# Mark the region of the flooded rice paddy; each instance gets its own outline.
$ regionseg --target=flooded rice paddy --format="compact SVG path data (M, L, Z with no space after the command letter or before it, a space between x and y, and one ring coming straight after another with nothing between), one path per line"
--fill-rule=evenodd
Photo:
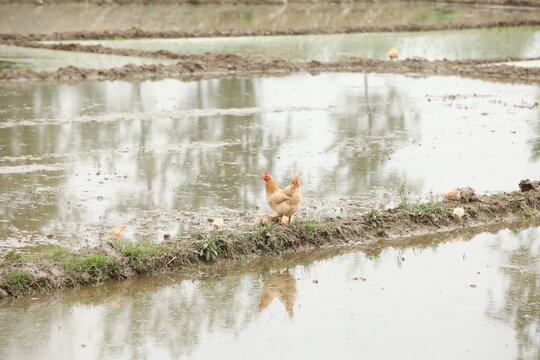
M220 38L145 39L99 40L77 41L88 46L99 44L109 47L156 51L165 50L181 53L199 54L219 51L262 58L281 58L291 60L337 61L352 57L364 57L378 59L387 59L387 52L394 46L398 46L400 59L420 57L430 60L439 60L484 59L514 57L531 58L540 56L540 27L516 27L415 32L365 33L321 35L269 36L228 37Z
M406 4L300 4L250 5L214 4L180 5L154 4L150 5L132 4L126 5L65 3L67 4L50 4L40 7L29 4L6 5L0 3L0 33L45 33L83 31L123 30L135 27L150 31L166 31L177 30L186 31L222 29L272 29L336 27L365 25L388 26L395 25L457 23L481 21L497 21L534 20L540 18L540 10L535 8L454 5Z
M216 271L216 267L187 276L178 274L111 283L98 288L85 288L48 295L0 302L0 321L3 325L0 341L4 359L38 358L43 359L147 358L152 359L175 358L203 359L214 358L218 348L221 359L249 358L255 354L262 359L291 358L377 358L434 359L537 359L540 354L540 312L539 275L540 228L522 225L515 228L475 234L466 231L411 240L389 248L350 251L326 250L286 255L279 259L262 259L251 265Z
M37 245L58 244L73 247L98 244L106 239L106 230L121 223L126 224L125 239L159 241L165 233L182 234L198 229L210 229L208 219L223 217L228 229L248 228L256 215L271 212L266 203L261 173L267 172L275 176L281 185L289 181L291 171L300 170L305 201L298 218L311 219L393 206L399 202L399 188L404 182L411 198L429 197L431 192L438 195L457 186L471 186L480 192L514 190L520 180L540 173L540 88L536 85L510 84L452 77L412 77L397 75L339 73L317 75L299 74L276 78L237 78L185 82L173 80L134 82L83 82L75 84L40 83L4 84L0 88L0 195L2 248L17 248L23 251L35 251Z
M163 64L172 64L176 62L169 59L162 59L124 56L81 52L44 49L12 46L0 45L0 61L8 61L15 64L14 66L20 68L28 68L37 71L54 71L62 67L74 66L82 68L106 68L121 67L128 64L140 65L160 63Z

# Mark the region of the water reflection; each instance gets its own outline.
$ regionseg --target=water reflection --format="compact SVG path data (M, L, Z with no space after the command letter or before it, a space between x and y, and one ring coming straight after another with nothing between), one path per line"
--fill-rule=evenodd
M503 233L498 236L502 239L491 247L494 254L504 251L506 264L498 269L508 283L504 293L504 302L493 301L493 306L486 310L487 316L497 321L501 321L514 328L518 341L516 358L525 359L534 359L540 356L540 304L540 294L538 290L540 286L540 278L538 272L540 268L540 245L538 241L538 232L530 232L519 234L520 243L506 244L503 239L508 235Z
M540 27L511 27L505 28L452 30L448 31L373 33L338 34L328 35L274 36L209 38L105 40L80 42L89 45L99 44L115 48L132 48L151 51L166 50L181 53L191 53L198 54L208 52L223 51L236 54L265 58L283 58L293 60L337 61L352 57L364 57L378 59L387 59L387 52L394 46L398 46L400 59L420 57L430 60L443 60L517 57L530 58L540 56L540 51L537 45L540 41Z
M164 233L184 233L196 228L209 229L208 218L222 217L230 228L251 224L257 214L268 212L260 173L269 172L281 182L289 178L291 170L300 170L305 201L299 217L309 218L354 212L395 205L400 185L405 182L411 197L427 196L430 192L441 193L457 186L470 185L478 191L516 189L518 181L540 172L540 160L535 156L539 128L530 119L539 117L537 86L504 84L449 77L410 78L406 76L365 74L298 74L280 78L229 79L186 82L171 80L135 83L121 82L85 82L74 85L32 84L10 84L0 87L0 206L3 247L21 247L40 243L78 245L104 240L108 229L119 224L127 225L124 237L161 239Z
M101 5L71 3L67 4L48 4L42 8L29 4L20 4L16 6L0 4L0 33L46 33L91 30L89 31L122 30L137 27L147 30L162 31L175 30L179 31L225 29L270 29L376 25L380 26L402 24L432 24L481 20L490 22L523 19L538 19L540 11L533 9L441 5L378 4L324 4L244 5L240 7L230 4L199 4L195 5L161 4L126 4L120 5L106 4Z
M276 297L284 306L290 320L292 320L294 316L294 312L293 307L295 303L297 294L297 280L290 274L288 268L285 271L272 274L263 279L263 286L259 304L258 307L258 311L261 312L269 307Z
M530 227L524 221L511 230L487 227L480 235L470 230L432 237L426 236L409 240L391 248L378 246L364 250L325 250L284 255L281 259L271 258L248 263L244 266L230 263L208 272L204 267L189 275L175 274L111 283L99 288L83 288L63 293L43 294L37 299L27 298L0 302L0 320L3 325L0 342L5 359L28 358L161 358L166 357L200 359L211 357L219 346L223 358L247 357L258 350L261 358L294 358L303 353L319 359L333 353L345 358L360 355L370 358L430 358L445 344L449 344L444 353L450 358L537 358L539 345L537 335L540 316L538 309L538 264L540 227ZM271 311L256 311L271 298L283 299L270 305ZM397 347L384 346L389 341L397 343ZM285 320L294 313L294 321ZM464 241L449 242L456 237ZM280 346L266 346L269 342Z

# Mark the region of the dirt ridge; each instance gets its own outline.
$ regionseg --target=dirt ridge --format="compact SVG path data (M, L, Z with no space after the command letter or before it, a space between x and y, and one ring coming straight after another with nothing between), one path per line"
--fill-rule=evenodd
M259 59L226 53L208 53L199 55L177 55L186 59L170 65L158 64L138 65L128 64L122 67L103 69L90 69L71 66L49 72L45 71L39 72L29 69L6 69L0 72L0 81L37 80L75 81L88 80L148 79L175 78L183 80L220 78L231 76L284 75L294 72L306 71L311 73L328 72L346 72L389 73L403 74L414 73L426 75L446 75L453 76L457 75L478 78L487 78L510 82L519 81L533 83L540 83L540 68L529 68L498 64L493 64L501 62L523 60L514 58L474 60L439 60L431 61L421 58L415 58L396 61L392 61L363 58L354 58L333 62L305 61L292 61L276 59Z
M486 28L507 27L540 26L540 20L501 20L499 21L446 23L436 24L412 24L390 25L383 26L375 25L330 27L274 29L225 29L182 31L149 31L136 27L126 30L87 31L67 32L58 32L50 34L0 34L0 42L16 44L21 42L36 41L92 40L97 40L121 38L126 39L149 38L179 38L260 36L293 35L331 34L352 33L404 32L413 31L430 31L453 30Z
M111 4L123 5L136 4L146 4L150 5L163 4L188 4L192 5L203 4L248 4L252 5L261 4L272 4L281 5L288 3L302 3L311 4L314 0L0 0L0 4L7 4L28 3L37 5L41 5L84 2L85 3L102 5ZM448 4L479 5L519 6L532 7L538 7L540 4L538 0L427 0L423 1L417 0L399 0L404 3L425 3ZM395 0L317 0L318 3L334 3L338 4L345 3L367 3L365 4L382 2L384 3L395 2Z
M324 247L333 247L349 245L369 247L382 241L387 245L398 243L407 237L448 232L461 228L468 228L529 218L534 221L539 220L540 200L540 182L532 182L533 186L531 190L480 196L461 197L461 202L434 202L422 204L401 203L401 207L349 217L329 218L319 222L308 221L291 226L276 226L272 224L246 232L215 232L195 234L188 238L180 238L157 245L140 243L106 243L97 247L74 252L60 248L51 254L31 257L26 257L10 252L0 260L0 297L21 296L43 291L87 285L97 285L109 279L121 279L141 275L194 267L202 264L217 263L279 253ZM453 217L453 210L457 207L463 207L465 215L460 220Z

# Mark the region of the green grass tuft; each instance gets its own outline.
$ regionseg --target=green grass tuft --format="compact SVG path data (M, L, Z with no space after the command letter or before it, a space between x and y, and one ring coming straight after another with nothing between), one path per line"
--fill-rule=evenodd
M136 272L142 273L154 266L154 259L153 257L158 250L158 246L149 242L141 242L136 244L130 243L125 243L120 246L119 247L123 255L127 256L129 260L129 263Z
M19 271L13 272L7 276L7 280L3 283L1 287L5 289L7 292L16 296L30 293L32 289L31 285L32 283L32 275L21 268Z
M74 257L66 257L61 263L67 275L76 278L87 278L88 282L92 279L95 283L100 283L105 280L118 278L120 274L120 265L118 261L109 259L107 256L99 254L80 258Z
M200 257L204 258L207 262L214 261L217 257L220 250L216 242L221 239L219 235L205 235L200 243L200 247L198 253Z
M16 251L11 250L7 252L2 260L4 263L8 264L13 262L21 258L21 254L14 252Z
M368 213L368 217L373 227L383 226L383 220L379 212L374 210Z

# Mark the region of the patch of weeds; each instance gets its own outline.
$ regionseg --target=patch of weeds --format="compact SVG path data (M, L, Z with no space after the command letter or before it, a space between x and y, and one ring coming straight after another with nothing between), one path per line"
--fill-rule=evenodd
M258 233L259 237L263 238L269 236L270 236L270 232L275 228L275 224L273 223L269 223L265 225L258 228Z
M50 257L56 260L60 260L66 258L69 254L69 249L58 246L57 246L48 254L49 256Z
M373 210L368 213L368 218L370 221L373 227L377 227L383 225L383 220L381 217L380 213L377 211Z
M69 257L64 260L61 265L64 267L65 272L71 276L84 279L89 282L92 278L95 282L99 283L107 279L117 278L119 276L120 266L119 261L109 259L107 256L99 254L97 255L91 255L83 258Z
M265 252L280 252L283 248L283 239L281 235L276 237L271 234L272 230L276 227L274 223L270 223L259 228L256 238L257 247Z
M200 248L198 252L199 256L205 259L206 262L213 261L217 258L219 252L219 248L216 242L219 238L219 235L207 235L203 237L203 238L200 244Z
M417 217L422 217L427 216L431 218L434 223L437 223L441 217L441 215L447 214L447 215L451 214L450 209L446 207L442 206L441 202L437 201L426 203L419 203L411 204L405 193L405 184L402 184L399 191L400 200L401 200L399 208L412 214Z
M520 202L522 200L521 196L517 196L517 195L513 197L512 197L511 201L514 202Z
M154 266L154 261L153 256L157 250L157 246L153 244L145 242L141 242L136 244L130 243L125 243L120 246L119 247L123 255L128 257L129 263L136 272L140 273L144 273L150 268Z
M335 226L324 224L318 221L313 219L309 219L304 221L300 221L296 219L295 219L292 224L292 225L302 229L305 231L310 232L317 230L323 230L328 231L330 232L335 231Z
M400 201L399 208L400 208L404 210L408 210L410 206L409 200L406 194L405 185L405 183L404 183L400 186L399 193Z
M3 260L6 264L11 263L21 258L21 254L14 252L16 251L11 250L7 252L4 257Z
M306 220L302 226L305 231L314 231L318 226L318 225L315 221L311 220Z
M536 215L536 209L530 207L524 206L520 206L520 212L524 215L528 217L532 217Z
M31 290L32 277L30 273L25 271L21 267L21 269L17 271L10 274L5 282L3 286L9 293L17 295L20 294L25 294L30 292Z

